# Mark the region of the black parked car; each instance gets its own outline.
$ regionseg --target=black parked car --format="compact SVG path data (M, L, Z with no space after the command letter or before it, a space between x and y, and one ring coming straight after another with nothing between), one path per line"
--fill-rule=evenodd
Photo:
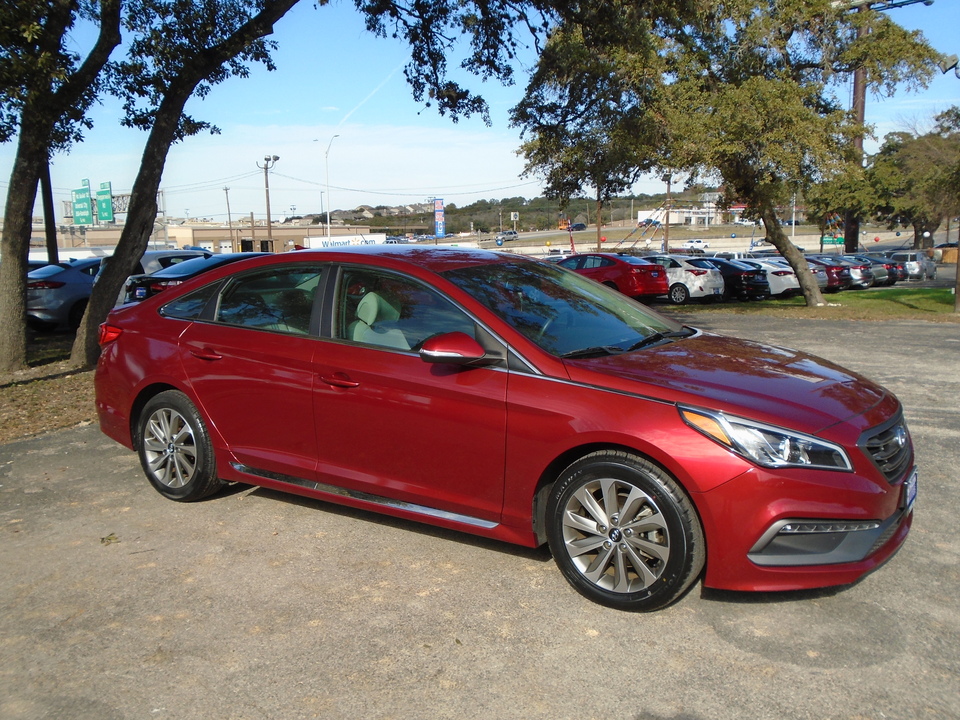
M691 258L687 261L696 266L708 269L713 268L718 269L722 274L725 286L723 298L727 300L735 298L740 300L759 299L765 299L770 297L770 287L765 270L756 268L734 260L729 260L713 257L704 257L700 258Z
M140 302L160 292L169 287L178 285L187 280L218 266L247 258L253 257L267 253L242 252L215 254L204 257L198 257L175 264L150 274L135 275L128 278L125 289L125 303Z

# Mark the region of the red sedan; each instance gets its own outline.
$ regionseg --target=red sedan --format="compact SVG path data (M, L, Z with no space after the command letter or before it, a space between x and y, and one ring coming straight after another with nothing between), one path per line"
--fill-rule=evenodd
M589 253L574 255L561 261L557 264L611 287L632 298L645 299L667 294L669 288L667 274L662 266L634 256L620 253Z
M805 353L699 332L555 265L508 254L451 248L385 245L270 255L221 266L136 304L115 308L101 329L102 352L96 374L97 408L102 431L138 453L146 477L163 496L184 502L208 496L229 482L259 485L532 547L548 543L562 573L575 589L595 602L626 610L654 610L675 601L700 578L707 587L769 591L849 584L886 562L904 542L912 521L917 478L913 450L900 403L889 391L862 377Z

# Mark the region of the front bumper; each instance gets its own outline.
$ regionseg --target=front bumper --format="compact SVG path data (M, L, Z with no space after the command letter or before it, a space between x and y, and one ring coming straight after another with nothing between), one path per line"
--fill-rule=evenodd
M795 472L785 473L756 468L704 495L707 502L698 503L708 540L708 558L704 585L712 588L742 591L776 591L805 589L852 584L890 559L904 543L912 523L916 473L914 469L896 484L879 483L858 473L806 472L804 478Z

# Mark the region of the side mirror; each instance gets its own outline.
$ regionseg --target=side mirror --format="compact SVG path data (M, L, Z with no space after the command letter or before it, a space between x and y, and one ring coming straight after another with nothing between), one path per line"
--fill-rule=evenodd
M484 359L486 353L482 346L473 338L462 332L451 332L431 337L424 341L418 353L424 362L445 364L464 365L478 362Z

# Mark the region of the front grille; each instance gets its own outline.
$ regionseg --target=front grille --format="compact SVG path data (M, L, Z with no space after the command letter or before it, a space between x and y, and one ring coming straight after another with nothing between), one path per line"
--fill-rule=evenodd
M866 433L859 444L863 450L891 484L901 480L912 464L913 455L910 437L904 418L900 415L891 421Z

